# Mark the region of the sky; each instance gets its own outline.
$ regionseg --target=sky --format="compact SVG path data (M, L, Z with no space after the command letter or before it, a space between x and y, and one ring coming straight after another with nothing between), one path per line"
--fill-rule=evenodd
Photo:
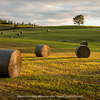
M74 25L73 19L76 15L80 15L80 14L84 15L84 25L95 26L100 26L100 0L0 0L0 19L5 20L9 20L21 23L24 22L26 24L30 22L30 23L34 24L41 26L52 26L69 25Z

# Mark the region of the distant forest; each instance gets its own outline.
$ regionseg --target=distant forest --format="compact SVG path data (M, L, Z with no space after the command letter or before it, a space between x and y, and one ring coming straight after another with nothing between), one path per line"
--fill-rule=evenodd
M8 20L4 20L0 19L0 24L4 24L15 25L28 25L39 26L39 25L34 24L36 23L32 24L30 22L26 24L23 22L21 23L9 20L7 21Z

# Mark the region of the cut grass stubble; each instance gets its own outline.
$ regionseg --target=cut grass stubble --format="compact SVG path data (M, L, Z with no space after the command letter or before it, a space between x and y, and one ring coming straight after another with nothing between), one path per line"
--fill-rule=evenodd
M19 31L21 31L21 29L15 30L16 31L11 33L10 34L11 30L5 31L4 32L3 36L0 37L0 48L19 49L22 53L22 67L20 75L18 78L12 78L14 79L6 78L0 78L0 85L1 83L0 89L1 87L0 94L2 95L0 98L9 98L14 99L12 98L17 98L16 96L20 95L25 96L25 95L30 96L37 95L35 96L42 95L52 95L50 96L59 95L81 95L87 100L92 98L97 99L100 97L100 92L99 94L100 88L100 54L99 50L100 50L99 44L100 44L98 36L100 36L99 32L100 30L100 29L80 29L76 30L70 29L62 29L50 28L51 32L47 32L45 28L42 32L40 28L36 28L35 30L31 28L30 30L29 28L22 31L25 33L20 35L22 36L17 37L16 34ZM90 49L90 54L89 58L77 58L75 51L76 47L80 45L81 40L85 40L88 42L88 46ZM35 52L35 48L37 44L47 45L51 48L51 53L49 57L36 57ZM8 37L13 35L14 38L10 39ZM62 40L66 40L66 43L61 42Z

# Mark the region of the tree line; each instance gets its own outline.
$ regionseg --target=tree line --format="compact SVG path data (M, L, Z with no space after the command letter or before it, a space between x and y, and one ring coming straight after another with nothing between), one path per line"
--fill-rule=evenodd
M15 22L8 20L9 21L5 20L0 19L0 24L7 24L16 26L20 25L27 25L40 26L35 24L36 23L32 24L30 22L27 24L26 24L23 22L21 23L17 22L17 23L14 21ZM82 14L75 16L73 19L74 24L79 24L77 25L84 24L84 15L80 15Z
M34 23L35 24L32 24L30 22L26 24L23 22L21 23L9 20L7 21L8 20L4 20L0 19L0 24L4 24L15 25L30 25L39 26Z

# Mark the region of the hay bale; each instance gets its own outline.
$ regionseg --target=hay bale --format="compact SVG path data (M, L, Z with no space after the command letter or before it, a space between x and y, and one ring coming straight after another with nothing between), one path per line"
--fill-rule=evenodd
M10 77L11 78L18 77L20 74L22 63L22 59L21 54L19 50L9 49L0 49L0 77Z
M20 33L18 33L17 36L20 36Z
M47 32L51 31L49 30L48 28Z
M79 27L75 28L78 29L79 29Z
M3 34L3 32L0 33Z
M86 58L90 56L90 50L87 46L83 45L79 45L76 49L76 54L78 58Z
M82 45L88 46L88 43L85 41L83 41L79 44Z
M24 31L21 31L21 35L23 32Z
M44 31L44 29L41 29L41 31Z
M45 45L37 45L35 49L35 53L37 57L46 57L50 55L50 50L49 46Z
M62 40L62 42L66 42L66 40Z
M8 37L11 38L12 38L12 36Z

